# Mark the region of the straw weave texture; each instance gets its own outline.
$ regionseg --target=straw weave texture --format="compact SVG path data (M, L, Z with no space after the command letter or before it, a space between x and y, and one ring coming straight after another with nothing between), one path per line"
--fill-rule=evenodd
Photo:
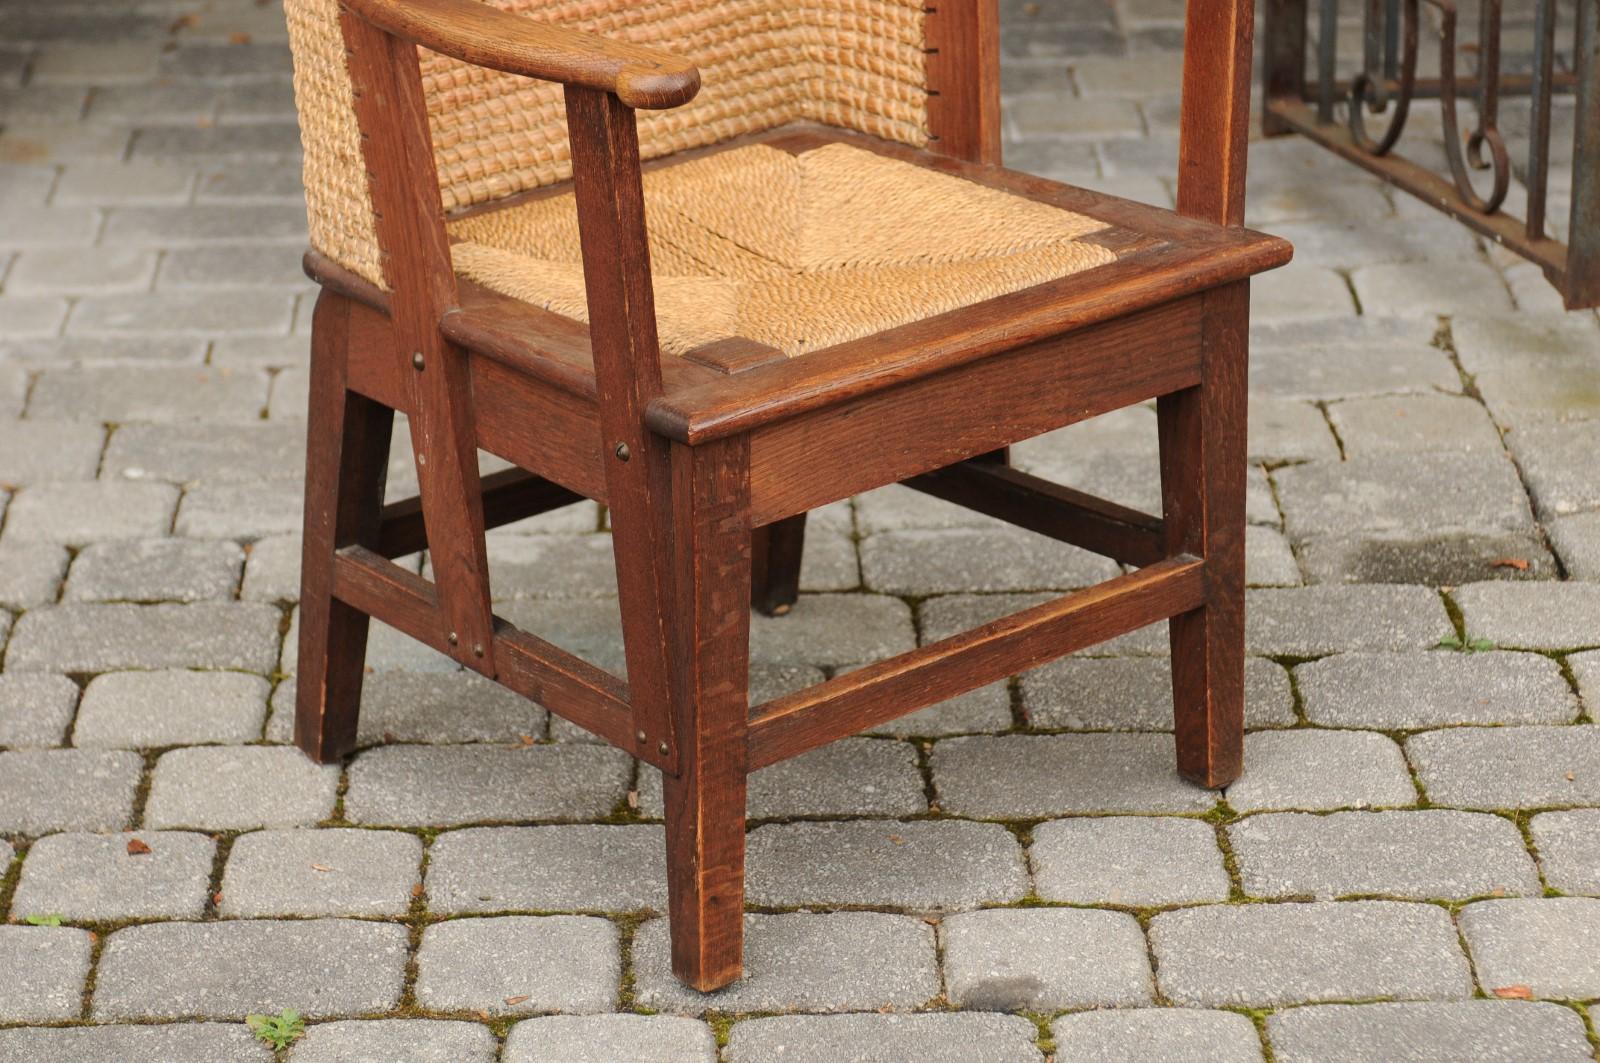
M684 54L699 64L704 88L694 101L680 109L638 112L642 154L651 158L800 120L817 121L919 146L927 142L927 101L922 0L494 0L495 5L547 21ZM571 176L560 86L486 71L425 51L421 59L443 207L446 211L499 199ZM384 285L335 0L285 0L305 154L305 177L312 245L375 284Z
M1116 254L1080 238L1107 227L1097 220L840 143L794 155L763 144L727 150L645 173L644 188L661 349L676 354L730 335L748 337L792 356L865 336L1110 262ZM462 218L450 225L456 271L494 290L578 320L587 320L575 201L568 193Z

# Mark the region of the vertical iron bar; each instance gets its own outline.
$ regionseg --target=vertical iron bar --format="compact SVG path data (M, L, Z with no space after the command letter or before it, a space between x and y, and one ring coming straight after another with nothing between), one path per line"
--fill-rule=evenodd
M1333 122L1333 107L1335 96L1338 22L1338 0L1321 0L1318 48L1318 75L1319 79L1318 112L1318 123L1327 124Z
M1600 306L1600 0L1579 0L1574 62L1578 78L1576 101L1571 215L1564 297L1568 308Z
M1385 0L1384 19L1385 23L1383 75L1386 80L1392 81L1398 76L1400 45L1400 0Z
M1526 232L1530 240L1542 240L1545 236L1546 212L1552 113L1552 84L1555 47L1556 19L1555 0L1537 0L1531 95L1531 134L1526 180L1527 189Z

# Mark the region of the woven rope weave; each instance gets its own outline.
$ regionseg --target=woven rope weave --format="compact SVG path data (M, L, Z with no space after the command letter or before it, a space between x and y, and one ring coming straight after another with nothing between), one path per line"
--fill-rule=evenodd
M700 66L704 88L692 103L671 111L638 112L641 150L648 159L797 121L811 120L920 146L928 139L922 0L492 0L498 6L547 21L684 54ZM455 210L560 181L571 175L560 86L487 71L423 50L422 69L444 210ZM305 180L312 246L375 284L384 284L335 0L285 0L305 156Z
M864 336L1111 262L1114 252L1080 238L1107 227L1097 220L841 143L794 155L763 144L727 150L645 173L644 184L658 327L663 350L676 354L735 334L775 347L792 356ZM460 219L450 225L456 271L492 289L578 320L588 320L575 203L570 192Z

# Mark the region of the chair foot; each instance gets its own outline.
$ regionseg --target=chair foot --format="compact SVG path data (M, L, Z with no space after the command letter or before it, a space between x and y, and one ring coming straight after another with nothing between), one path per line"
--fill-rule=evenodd
M780 618L791 611L798 598L806 519L807 515L803 513L755 530L752 536L752 607L764 615Z

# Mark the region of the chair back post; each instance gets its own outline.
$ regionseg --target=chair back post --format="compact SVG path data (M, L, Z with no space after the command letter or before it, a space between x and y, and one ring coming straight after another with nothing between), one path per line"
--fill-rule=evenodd
M662 393L663 383L649 260L638 136L634 111L610 92L567 85L565 99L601 434L601 442L620 592L630 606L623 614L624 650L637 739L663 757L665 770L676 770L677 742L671 725L666 648L671 642L664 620L672 610L671 459L669 443L646 428L644 414L648 403Z
M397 348L391 356L400 360L414 399L410 426L429 550L446 630L440 640L457 661L492 678L495 670L482 499L466 356L440 333L440 318L457 305L457 291L438 191L438 181L416 46L381 30L347 8L339 13L385 283L391 291L390 311Z
M1002 158L998 0L939 0L929 6L924 23L928 101L929 150L973 162L999 166Z
M1253 24L1253 0L1187 0L1183 64L1177 208L1184 215L1224 225L1241 226L1244 220L1246 158L1249 126Z

